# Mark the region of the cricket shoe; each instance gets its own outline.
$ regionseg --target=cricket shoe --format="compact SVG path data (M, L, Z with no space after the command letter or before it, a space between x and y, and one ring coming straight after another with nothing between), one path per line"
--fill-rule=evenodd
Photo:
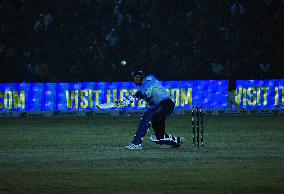
M140 144L136 144L138 145L131 143L129 145L125 146L124 145L125 149L134 150L138 150L142 149L142 145Z
M172 145L171 148L176 148L181 147L179 146L185 142L185 138L183 137L177 137L177 144L176 145Z
M153 134L151 136L150 134L150 139L151 141L156 143L159 142L159 141L156 136L157 135Z

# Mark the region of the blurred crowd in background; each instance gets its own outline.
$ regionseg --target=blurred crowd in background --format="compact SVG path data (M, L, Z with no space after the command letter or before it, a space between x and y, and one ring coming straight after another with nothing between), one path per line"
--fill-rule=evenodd
M121 0L39 0L35 1L25 0L1 0L0 5L0 60L1 64L0 77L0 82L49 82L94 81L129 81L129 75L132 69L141 69L148 73L154 74L162 80L226 79L261 79L284 78L284 37L283 27L284 9L284 0Z

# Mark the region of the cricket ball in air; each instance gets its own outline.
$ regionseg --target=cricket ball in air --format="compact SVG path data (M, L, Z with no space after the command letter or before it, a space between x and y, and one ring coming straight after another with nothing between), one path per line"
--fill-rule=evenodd
M124 66L128 63L124 60L122 60L121 63L122 66Z

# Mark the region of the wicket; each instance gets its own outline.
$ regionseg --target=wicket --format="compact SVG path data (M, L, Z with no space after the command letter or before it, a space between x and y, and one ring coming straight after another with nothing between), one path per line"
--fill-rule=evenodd
M204 146L203 139L203 130L204 132L203 123L204 116L203 113L202 106L192 106L192 110L191 114L192 118L192 125L193 143L193 147L200 147L200 143L202 148Z

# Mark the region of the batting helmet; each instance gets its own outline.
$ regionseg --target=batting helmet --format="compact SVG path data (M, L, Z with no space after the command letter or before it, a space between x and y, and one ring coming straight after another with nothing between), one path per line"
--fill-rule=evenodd
M131 77L133 78L137 75L142 75L140 76L145 77L145 73L141 70L134 70L133 72L132 70Z

